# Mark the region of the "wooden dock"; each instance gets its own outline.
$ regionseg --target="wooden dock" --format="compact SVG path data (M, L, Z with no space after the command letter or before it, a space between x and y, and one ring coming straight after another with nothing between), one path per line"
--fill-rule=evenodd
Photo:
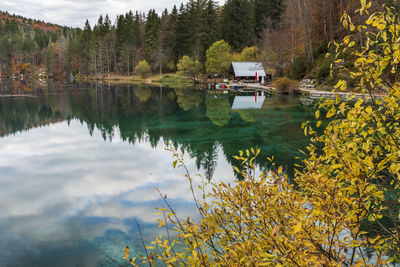
M354 96L352 101L356 101L361 98L365 100L370 100L371 96L368 94L345 92L320 91L316 90L316 84L315 80L309 79L305 79L301 81L299 86L294 91L302 95L310 101L316 101L322 99L335 99L339 97L341 101L347 101L350 97ZM383 98L386 94L378 93L373 95L374 98Z
M363 98L364 100L368 100L372 97L368 94L355 93L345 92L341 92L319 91L311 89L299 88L295 90L295 91L313 100L326 99L335 99L338 95L342 101L346 101L347 100L352 96L354 96L353 100L359 100L357 99ZM375 94L374 97L377 98L382 98L386 95L384 94Z

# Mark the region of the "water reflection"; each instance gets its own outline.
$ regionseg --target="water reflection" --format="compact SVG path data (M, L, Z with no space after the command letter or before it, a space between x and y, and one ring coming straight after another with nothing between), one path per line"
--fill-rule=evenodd
M242 110L257 109L261 109L263 105L266 98L265 96L235 96L233 105L232 106L232 110Z
M168 197L182 217L193 216L192 199L181 170L171 170L171 154L165 150L164 142L169 142L184 153L189 168L193 173L199 172L209 179L213 177L230 180L234 178L233 165L237 164L232 157L240 149L257 146L263 151L263 157L256 162L259 169L268 168L264 160L266 155L275 155L279 164L283 164L290 174L299 149L307 143L300 128L301 122L310 118L311 112L300 107L296 99L288 98L267 98L260 110L230 110L235 98L224 95L209 95L200 91L151 87L90 85L76 84L65 89L62 85L43 89L35 88L29 92L29 97L0 97L0 194L3 200L0 204L0 266L67 266L80 265L86 266L113 265L113 260L120 260L121 250L127 243L137 251L141 250L134 219L138 219L143 226L146 240L152 239L156 234L154 208L162 205L153 187L159 187Z

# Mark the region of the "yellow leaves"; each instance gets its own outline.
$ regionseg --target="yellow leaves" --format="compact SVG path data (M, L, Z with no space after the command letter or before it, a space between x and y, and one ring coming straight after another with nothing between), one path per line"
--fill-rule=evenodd
M369 235L368 224L360 225L370 220L380 220L387 208L385 198L394 189L400 190L400 153L397 145L400 134L400 83L395 87L391 82L397 79L390 72L399 70L395 63L400 57L400 46L393 43L399 39L398 35L384 32L365 34L366 26L361 24L358 28L363 38L363 48L357 44L358 36L346 37L340 44L334 43L339 57L345 48L353 47L355 62L353 70L351 84L341 79L334 87L338 90L352 89L351 101L347 102L338 98L324 101L315 112L316 126L328 125L316 133L311 122L303 122L302 127L305 134L310 134L312 139L302 165L295 171L294 186L288 182L289 178L283 175L284 166L272 165L271 169L276 171L264 172L259 179L245 173L251 173L260 150L253 148L241 151L233 157L241 164L234 167L235 172L243 176L244 180L226 184L218 182L213 185L210 204L200 203L201 218L197 221L173 221L180 243L179 256L187 265L216 266L243 263L251 266L276 265L277 257L283 266L292 266L294 254L301 267L318 265L335 266L336 262L330 262L325 253L334 250L343 265L361 265L363 259L348 259L350 248L370 247L373 251L381 239L371 245L363 235ZM400 30L379 12L370 17L367 23L378 29ZM390 96L373 102L359 98L356 93L383 88ZM178 265L173 245L160 241L157 245L166 251L160 256L163 261ZM353 31L355 27L348 16L343 21ZM370 2L362 1L363 13L370 7ZM324 111L330 123L323 124ZM391 179L390 184L382 181L382 177ZM390 248L394 238L385 243ZM222 249L217 253L211 244ZM336 57L336 63L345 61ZM351 233L344 237L341 233ZM272 154L268 160L273 162Z
M335 114L336 116L336 110L334 106L332 106L328 112L327 111L326 118L330 118L334 116Z
M332 164L334 165L330 165L330 170L332 171L343 167L343 164Z
M320 115L320 110L317 110L315 113L315 118L318 119L319 119Z
M129 248L127 245L124 250L124 255L123 259L124 259L128 260L129 258Z
M339 80L339 81L335 86L334 88L337 89L339 89L343 91L346 89L347 89L347 82L344 80Z
M178 160L174 160L176 161L173 161L172 165L175 170Z
M302 229L302 223L300 222L298 222L296 226L294 228L294 233L297 233L301 231Z
M157 220L159 223L158 228L162 227L166 225L165 221L158 219Z
M388 41L387 34L388 33L384 32L382 34L382 38L384 42L387 42Z
M365 157L364 162L370 169L374 169L374 164L371 157L370 156L366 156L368 157Z
M278 174L281 175L283 171L283 169L282 165L278 167Z
M377 29L381 31L385 29L387 24L386 21L382 20L380 20L377 24L377 26L376 24Z
M275 236L277 233L279 229L279 226L275 226L272 231L271 234L271 236Z
M237 173L241 173L241 171L235 166L233 167L235 172Z
M130 264L134 266L137 266L135 262L136 261L136 257L135 257L130 260Z

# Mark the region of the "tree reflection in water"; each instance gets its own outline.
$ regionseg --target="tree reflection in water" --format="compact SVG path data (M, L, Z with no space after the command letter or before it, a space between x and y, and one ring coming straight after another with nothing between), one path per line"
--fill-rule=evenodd
M105 141L112 141L117 128L122 140L133 144L146 140L154 147L161 141L170 143L196 159L197 168L203 168L208 179L212 178L217 162L218 149L222 150L227 160L232 166L237 164L232 157L238 150L253 147L260 147L263 153L255 163L261 169L267 169L266 156L274 155L278 164L284 165L288 173L292 174L296 156L300 156L299 149L304 149L308 141L303 135L300 122L312 119L311 111L299 105L297 99L290 97L274 97L266 99L261 109L255 110L230 110L234 97L226 95L210 95L205 92L188 88L177 89L132 85L79 84L69 85L56 84L49 87L39 86L29 90L8 88L3 83L2 94L16 93L23 94L29 93L32 97L0 97L0 135L4 136L36 127L62 121L78 120L87 124L90 135L96 129L100 130Z

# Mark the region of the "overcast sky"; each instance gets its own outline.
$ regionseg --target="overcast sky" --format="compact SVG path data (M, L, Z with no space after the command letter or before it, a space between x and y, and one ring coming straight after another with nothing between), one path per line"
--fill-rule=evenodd
M74 27L79 27L83 28L86 19L89 19L92 26L97 20L100 14L105 15L107 12L114 23L117 14L123 14L130 10L134 11L137 10L146 12L150 9L155 9L158 13L166 8L170 11L175 3L179 8L180 2L186 2L189 0L51 0L47 1L39 0L0 0L0 10L7 11L12 14L21 15L30 18L41 20L47 22ZM217 3L222 4L226 0L216 0Z

